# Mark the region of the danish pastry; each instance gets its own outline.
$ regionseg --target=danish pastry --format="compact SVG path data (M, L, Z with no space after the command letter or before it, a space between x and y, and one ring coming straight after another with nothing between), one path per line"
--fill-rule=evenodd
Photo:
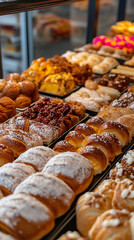
M114 150L114 152L116 156L120 154L122 151L122 147L123 147L121 143L115 135L109 132L104 132L102 135L111 143Z
M87 124L83 123L82 123L78 125L77 125L74 130L79 133L83 135L85 137L90 135L96 133L94 129Z
M63 152L67 152L68 151L72 152L76 152L76 148L73 146L75 145L73 145L69 142L65 140L64 140L57 142L54 147L53 150L58 153Z
M93 128L96 132L97 134L99 127L106 121L102 118L97 116L90 118L89 119L86 123L87 125Z
M77 149L81 147L82 145L82 141L84 140L84 136L78 132L76 131L71 131L66 135L65 140L69 142Z

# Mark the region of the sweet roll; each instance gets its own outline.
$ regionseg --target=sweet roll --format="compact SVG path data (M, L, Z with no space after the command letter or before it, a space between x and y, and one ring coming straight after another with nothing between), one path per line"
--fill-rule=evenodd
M76 152L76 148L69 142L65 140L63 140L58 142L57 142L54 147L53 150L58 153L63 152L67 152L68 151L72 152Z
M93 128L96 132L97 133L99 128L105 121L103 118L96 116L91 118L86 122L87 125Z
M10 149L6 146L2 144L0 144L0 166L1 166L7 163L8 162L13 162L14 158L14 155L11 149Z
M89 136L90 135L96 133L94 129L86 124L84 123L80 123L82 124L77 125L74 130L79 133L83 135L83 137Z
M78 132L76 131L71 131L66 135L65 140L69 142L77 149L81 147L82 145L83 139L84 141L84 136Z
M114 150L114 152L116 156L120 154L122 151L122 147L123 147L121 143L115 135L109 132L104 132L102 135L110 142Z
M74 231L73 232L69 231L64 234L59 238L56 240L89 240L87 238L80 236L80 234L78 232Z

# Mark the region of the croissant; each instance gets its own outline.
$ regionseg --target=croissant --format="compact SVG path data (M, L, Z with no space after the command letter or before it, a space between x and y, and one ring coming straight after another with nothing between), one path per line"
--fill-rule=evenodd
M51 149L47 147L43 146L37 146L39 147L35 147L28 150L20 155L14 162L17 163L24 163L24 164L32 166L35 170L36 171L40 171L44 168L45 164L49 161L48 160L54 156L55 156L56 153Z
M16 163L10 163L3 165L0 169L0 188L3 194L3 195L7 195L12 193L18 184L21 182L30 175L36 172L34 170L31 166L24 165L26 164Z
M12 235L17 239L33 240L41 238L52 230L54 226L54 217L52 213L47 207L37 200L34 197L23 194L13 194L11 195L6 197L0 200L0 226L1 230L8 233Z
M82 141L84 140L84 136L78 132L76 131L71 131L66 135L65 140L71 143L75 148L76 149L80 148L82 145Z
M127 114L129 115L125 115L117 119L116 121L126 126L128 130L131 137L134 137L134 114Z
M117 183L117 185L114 192L112 203L113 208L120 209L120 210L125 209L126 209L131 212L133 212L134 210L134 183L133 181L128 179L124 179L123 181Z
M17 186L19 187L16 188L14 193L24 193L32 196L43 203L44 204L51 210L56 218L59 217L65 213L70 207L75 197L75 195L71 188L65 183L60 179L50 174L43 172L41 173L37 173L30 176L24 181Z
M131 239L130 222L129 224L130 217L130 213L125 210L116 210L112 209L105 212L101 215L99 216L94 224L90 230L88 235L90 240L113 240L131 240L132 238Z
M58 142L57 142L54 147L53 150L58 153L63 152L67 152L68 151L72 152L76 152L76 148L69 142L65 140L63 140Z
M96 133L94 129L88 125L84 123L80 123L82 124L77 125L74 130L79 133L83 135L83 137L85 137L90 135Z
M12 150L11 150L6 146L2 144L0 144L0 166L1 166L7 163L8 162L13 162L14 158L14 154L13 154Z
M114 150L114 152L116 156L120 154L122 151L122 147L123 147L121 143L115 135L109 132L105 132L101 134L103 135L101 136L104 136L111 144Z
M46 172L54 175L60 178L64 181L72 188L76 195L84 191L90 184L93 178L93 168L89 161L78 153L68 152L64 152L66 153L61 153L55 156L48 161L43 170L43 172Z
M99 215L100 215L107 210L110 209L110 205L109 204L103 196L97 193L91 192L87 192L78 199L76 207L76 220L77 228L82 235L87 237L88 235L88 231L89 231Z
M91 118L86 122L87 125L93 128L96 132L97 134L98 132L99 127L106 121L102 118L97 116L96 116Z
M80 154L89 160L93 167L94 171L94 175L102 173L102 171L104 171L108 165L109 162L108 161L105 155L98 147L91 146L88 146L78 149L78 153Z
M101 126L98 131L98 134L101 134L105 132L109 132L115 135L121 143L123 146L127 145L130 140L130 136L128 130L126 126L120 123L113 121L108 121L103 124Z

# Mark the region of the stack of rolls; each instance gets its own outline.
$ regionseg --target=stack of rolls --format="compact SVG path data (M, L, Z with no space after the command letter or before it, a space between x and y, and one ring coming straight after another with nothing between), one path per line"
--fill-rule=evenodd
M110 179L105 180L96 188L94 192L88 192L81 196L78 200L76 207L76 222L77 228L80 234L74 233L69 232L60 237L59 240L69 240L73 239L73 235L75 240L83 240L87 239L94 240L106 240L110 239L115 240L117 239L122 240L132 240L134 237L133 225L134 223L134 150L130 150L127 154L122 157L121 163L117 163L116 167L110 172Z
M80 157L78 153L65 152L57 155L51 148L41 146L39 147L32 148L21 154L13 163L7 164L0 168L0 197L2 198L0 201L0 229L18 239L33 240L39 239L50 232L53 228L55 224L55 219L61 216L67 212L74 200L75 196L87 189L91 182L93 177L93 168L89 161L82 156Z
M124 146L128 144L129 141L131 141L131 136L126 126L117 122L113 121L107 121L97 116L89 119L86 123L82 123L76 126L74 130L75 131L71 131L66 135L65 140L56 143L53 149L56 153L69 151L73 152L77 152L81 155L85 157L90 161L94 168L94 175L99 174L106 169L110 162L114 161L115 157L121 153Z

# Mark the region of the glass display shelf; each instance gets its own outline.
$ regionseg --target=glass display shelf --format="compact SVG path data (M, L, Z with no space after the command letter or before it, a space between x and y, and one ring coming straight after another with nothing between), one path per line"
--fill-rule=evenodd
M33 0L4 0L0 1L0 15L4 15L9 14L21 12L34 10L38 9L42 9L47 7L51 7L59 5L61 5L74 2L79 0L39 0L41 1Z

